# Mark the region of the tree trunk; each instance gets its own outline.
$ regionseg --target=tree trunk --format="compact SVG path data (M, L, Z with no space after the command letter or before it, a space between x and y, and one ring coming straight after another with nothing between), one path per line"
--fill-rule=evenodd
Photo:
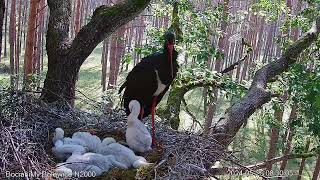
M107 89L113 89L115 85L116 73L116 64L117 48L117 38L116 34L114 34L111 39L111 43L110 58L109 57L110 65L109 76L108 85Z
M315 168L313 174L312 180L318 180L318 178L320 170L320 155L319 155L316 162Z
M25 84L25 88L29 89L30 80L29 76L33 74L33 65L34 55L35 37L36 25L37 11L39 0L31 0L30 3L30 9L28 23L27 38L24 63L25 63L25 70L24 74Z
M3 27L3 23L5 12L5 6L6 8L5 0L0 0L0 63L1 61L2 45L2 35L3 37L2 31Z
M23 5L22 0L19 0L18 3L18 8L19 6L18 13L18 29L16 35L17 35L16 39L15 50L15 67L16 81L19 82L19 74L20 58L20 46L19 48L20 40L21 23L22 3ZM18 89L19 83L16 83L16 89Z
M108 55L109 49L109 40L108 38L104 40L103 47L103 51L101 59L102 63L102 90L104 91L106 90L106 86L107 70Z
M45 7L45 0L40 0L39 4L38 19L38 26L37 37L36 54L36 59L35 57L37 64L36 62L36 67L35 71L36 71L38 78L40 75L41 71L41 67L43 66L41 58L42 51L43 51L42 47L43 43L42 44L43 38L44 25ZM40 87L40 82L38 79L37 84L37 89L41 88Z
M270 140L268 153L267 156L266 161L267 161L274 158L276 153L277 148L277 144L279 135L279 131L277 127L273 127L271 130ZM282 121L283 111L281 110L276 110L275 113L275 119L280 122ZM272 168L272 164L270 163L269 162L266 166L266 171L269 172Z
M114 83L116 83L113 85L117 85L118 76L120 67L121 60L123 56L124 52L124 47L125 45L123 39L124 39L125 27L123 26L120 28L119 29L116 34L117 34L117 52L116 56L115 77Z
M5 11L5 18L4 27L5 25L4 29L5 27L4 34L4 57L7 57L7 29L8 25L7 27L8 22L8 18L9 4L9 0L7 0L6 3L5 8L6 6ZM2 41L1 42L2 44Z
M70 30L70 35L71 39L74 38L75 34L75 17L76 11L77 1L72 1L71 4L72 9L71 13L71 17Z
M27 17L28 13L27 12L29 4L27 1L25 1L24 12L23 28L23 43L24 41L23 45L23 49L26 49L26 34L27 24L26 26L28 18Z
M130 21L140 13L150 2L150 0L126 0L125 2L110 7L106 6L101 6L95 10L89 23L81 28L81 29L74 39L70 42L69 33L71 10L71 0L47 0L50 11L50 15L47 34L46 45L48 57L48 70L44 84L44 87L41 96L42 99L48 102L52 102L64 100L72 104L75 97L75 87L76 81L80 67L96 46L118 28Z
M218 89L216 88L213 89L214 97L212 100L212 101L208 107L208 109L205 123L204 128L204 130L203 135L206 136L210 134L210 130L212 125L212 121L216 110L217 104L216 105L218 98Z
M291 146L294 133L293 134L293 129L291 127L291 122L293 122L297 117L297 106L296 104L292 107L288 123L289 128L288 131L286 140L285 149L283 154L286 155L288 155L289 154L291 150ZM288 159L284 159L281 164L280 167L280 172L284 172L285 171ZM280 180L283 178L281 177L277 178Z
M212 99L209 105L208 110L208 111L205 123L203 135L206 136L209 134L209 131L212 124L212 120L216 110L216 106L218 98L219 92L217 88L214 88L213 91L214 95L214 99ZM226 32L227 27L227 23L226 20L228 16L228 10L229 0L224 0L223 5L224 8L222 16L223 16L221 23L221 27L220 27L222 32ZM218 48L221 53L223 54L227 53L225 51L225 44L227 39L226 38L226 34L223 34L219 39L218 44ZM222 67L223 61L222 57L220 57L216 59L215 66L215 71L220 72Z
M9 35L10 53L10 75L11 73L10 79L10 83L11 87L14 87L15 81L15 70L14 72L15 67L14 62L15 64L15 53L16 29L16 0L12 0L11 5L10 22L9 31Z
M300 163L298 175L297 180L301 180L302 175L305 164L306 158L302 158L301 162ZM307 140L304 151L306 154L309 150L310 142L310 139L307 139Z
M81 11L81 0L77 0L76 10L75 23L75 36L80 30L81 24L81 20L80 20L82 12Z

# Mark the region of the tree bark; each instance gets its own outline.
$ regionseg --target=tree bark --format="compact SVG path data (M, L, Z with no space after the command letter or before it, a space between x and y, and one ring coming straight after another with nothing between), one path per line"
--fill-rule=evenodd
M109 77L107 89L113 89L115 85L116 71L117 51L117 38L116 34L114 34L111 39L111 43L110 58L109 57L110 65Z
M302 159L300 163L298 175L297 180L301 180L302 175L305 164L306 158L302 158ZM304 153L307 153L309 150L310 143L310 139L307 139L306 145L305 146Z
M108 55L109 47L109 40L108 38L103 41L103 51L101 59L102 65L102 72L101 79L102 91L105 91L106 90L106 86L107 70Z
M101 6L95 10L91 19L87 25L83 26L72 42L69 38L69 28L71 12L71 0L48 0L48 4L50 11L50 16L48 26L46 46L48 57L48 70L44 84L44 87L41 95L42 99L48 102L54 102L63 99L72 104L75 94L75 87L76 81L80 67L96 46L117 29L131 20L139 14L150 2L150 0L127 0L123 3L117 4L111 7L105 6Z
M26 49L26 34L27 24L26 26L28 18L27 17L28 13L27 12L29 4L28 1L25 1L24 7L24 11L22 12L24 12L23 25L23 43L24 41L23 45L23 49Z
M284 151L284 155L288 155L289 154L291 150L291 146L294 133L293 134L293 130L290 125L297 117L297 108L298 108L296 104L292 106L291 112L289 118L288 125L289 127L287 135L285 147ZM281 163L280 168L280 172L284 172L285 171L288 160L289 159L284 159ZM280 180L283 178L281 177L277 178Z
M267 156L266 161L267 161L274 158L276 153L277 148L277 144L279 135L279 131L277 127L273 127L271 130L270 140L268 153ZM283 110L276 110L274 115L276 120L280 122L282 121L283 114ZM266 169L269 173L272 168L272 164L268 164L267 162Z
M5 6L6 8L5 0L0 0L0 63L1 61L2 45L2 36L3 36L2 34L3 24L5 12Z
M33 74L33 70L34 70L33 66L35 41L36 21L37 17L37 11L39 0L31 0L30 3L30 9L28 23L27 38L24 63L25 63L25 70L24 74L25 84L25 88L29 89L30 80L29 76Z
M316 162L315 168L313 174L312 180L317 180L319 175L320 169L320 155L319 155Z
M203 135L206 136L209 134L210 128L212 124L212 120L216 110L217 102L219 94L219 90L216 88L213 89L214 97L211 101L208 107L208 111L207 116L205 122L204 130ZM226 32L227 27L227 23L226 19L228 18L228 14L229 0L224 0L223 3L223 7L224 7L222 15L223 16L220 27L222 32ZM225 48L226 38L226 34L223 34L219 39L218 44L218 48L221 53L224 54L226 53ZM215 66L215 71L220 72L223 64L224 58L223 60L221 55L220 57L216 59Z
M7 0L6 3L5 8L6 6L5 11L5 18L4 27L5 25L4 29L5 27L4 34L4 57L7 57L7 26L8 22L7 24L8 18L9 4L9 0ZM1 42L2 44L2 41Z
M10 83L11 87L14 87L15 81L15 70L14 72L15 67L14 62L15 64L15 50L16 32L16 0L12 0L11 5L10 22L9 31L9 35L10 53Z
M41 59L41 55L43 50L42 48L43 42L42 44L43 38L44 25L45 7L45 0L39 0L38 16L37 21L38 19L38 24L36 48L35 58L36 64L35 72L37 73L37 76L40 76L41 70L42 65L43 67L43 62ZM40 82L38 79L37 84L37 89L41 88L40 87Z
M76 10L75 23L75 36L80 30L81 25L80 21L81 22L80 18L82 13L81 10L81 0L77 0Z
M15 52L15 67L16 81L17 81L16 85L16 89L18 89L19 83L18 84L19 80L19 74L20 58L20 46L19 48L20 40L21 24L22 3L22 0L19 0L18 3L18 29L16 34L17 36L16 35Z
M220 120L216 127L213 131L213 134L216 134L215 137L221 144L228 145L232 140L241 127L253 113L263 105L271 100L272 94L266 89L268 82L271 82L274 77L282 73L287 70L293 64L297 61L297 58L300 53L307 48L316 40L320 30L320 18L318 17L315 24L308 32L304 37L298 40L288 48L278 60L271 62L260 69L256 73L254 77L249 90L246 95L237 102L228 108L224 116Z

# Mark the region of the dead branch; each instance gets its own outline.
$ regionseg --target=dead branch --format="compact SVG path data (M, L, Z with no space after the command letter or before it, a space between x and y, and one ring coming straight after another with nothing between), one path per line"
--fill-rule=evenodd
M242 37L242 43L244 46L248 46L247 50L246 48L246 52L245 54L242 58L231 65L220 72L222 74L223 74L227 73L235 69L239 64L247 59L252 51L253 50L251 45L249 43L245 42L245 41Z

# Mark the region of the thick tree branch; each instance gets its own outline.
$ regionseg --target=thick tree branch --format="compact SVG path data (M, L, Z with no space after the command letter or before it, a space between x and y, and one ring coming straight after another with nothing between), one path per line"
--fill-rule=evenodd
M150 2L150 0L126 0L125 2L111 6L112 7L106 6L101 6L94 11L91 21L80 30L73 41L70 48L70 56L74 57L78 60L77 64L82 64L87 56L88 57L95 47L107 37L117 29L132 20L140 13L143 11Z
M320 18L317 18L315 25L312 28L307 34L292 45L283 53L282 57L275 61L268 64L257 71L254 77L250 88L246 95L238 102L236 103L227 110L223 119L219 123L213 131L213 134L222 134L216 138L221 144L227 145L231 142L233 137L234 137L241 127L254 112L264 104L271 100L271 93L267 91L266 87L268 82L272 80L275 76L280 74L287 70L288 70L289 66L295 63L299 54L308 47L316 40L319 33L320 27ZM224 136L228 134L228 137Z

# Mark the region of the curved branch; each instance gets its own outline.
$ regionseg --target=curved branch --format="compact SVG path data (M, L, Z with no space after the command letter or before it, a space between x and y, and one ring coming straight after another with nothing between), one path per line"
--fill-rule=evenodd
M75 57L79 61L78 64L82 64L87 56L88 57L95 47L101 42L108 36L112 34L115 30L132 20L147 7L151 0L126 0L125 2L111 6L107 6L105 5L101 6L95 10L92 17L90 22L82 28L76 36L71 45L70 50L70 56Z
M315 24L312 28L307 34L292 45L287 49L281 57L277 60L268 64L257 71L254 77L250 88L246 95L238 102L236 103L227 110L223 119L219 123L213 131L213 134L222 134L217 139L221 144L227 145L231 142L233 137L234 137L241 127L254 112L264 104L271 100L271 93L267 91L266 87L268 82L270 82L275 76L280 74L287 70L288 70L289 66L295 63L299 54L308 47L316 40L320 30L320 18L318 17ZM224 136L228 134L228 137Z

